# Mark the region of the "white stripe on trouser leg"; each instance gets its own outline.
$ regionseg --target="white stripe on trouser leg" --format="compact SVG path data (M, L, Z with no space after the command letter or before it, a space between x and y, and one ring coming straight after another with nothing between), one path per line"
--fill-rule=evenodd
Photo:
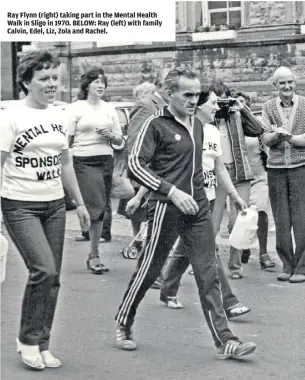
M148 258L148 253L150 252L150 248L152 243L153 237L156 233L156 220L158 220L158 213L157 215L158 209L158 204L157 202L156 207L154 213L154 218L153 222L152 229L151 237L149 242L146 246L143 255L143 257L140 268L139 267L138 272L131 287L130 286L129 292L125 298L125 299L121 307L121 311L119 312L118 319L120 318L124 311L126 311L126 305L129 301L129 300L132 295L132 291L135 286L140 279L141 275L146 264L146 262Z
M223 306L223 298L222 287L220 279L220 277L218 274L219 281L219 285L221 300ZM224 307L223 310L225 317L227 321L227 323L229 323ZM217 256L216 259L217 271L221 270L220 269L218 266L217 261Z
M145 278L153 257L155 250L159 237L161 228L167 205L167 203L161 203L158 201L155 209L154 222L153 220L152 232L150 240L144 251L144 257L140 267L132 285L124 301L120 311L118 314L117 321L123 324L126 324L128 315L137 293Z
M208 311L210 322L213 329L215 335L218 340L222 345L223 343L219 337L215 328L214 324L212 320L211 311Z
M140 287L145 279L155 252L156 246L158 242L164 216L166 210L167 204L158 202L156 206L155 214L156 216L153 223L152 234L147 252L147 255L143 261L143 268L141 265L141 274L138 278L137 284L135 281L128 296L132 299L129 302L123 323L127 323L127 316L129 315L130 309L133 303L137 293Z
M160 204L160 202L157 202L153 224L151 238L149 243L144 253L144 258L142 262L141 266L125 300L122 306L120 314L120 319L123 318L123 324L126 324L127 320L127 316L129 315L130 309L138 291L143 282L145 278L153 257L155 250L155 248L159 238L161 227L167 204Z

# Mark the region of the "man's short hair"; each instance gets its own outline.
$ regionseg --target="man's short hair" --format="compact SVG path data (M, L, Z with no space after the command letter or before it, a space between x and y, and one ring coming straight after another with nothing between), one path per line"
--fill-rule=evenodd
M156 91L156 86L152 83L145 81L147 82L144 82L135 87L133 91L133 96L138 100L142 99L152 94Z
M274 72L272 76L272 79L273 85L277 85L278 77L281 75L285 74L292 75L294 79L295 80L296 80L296 76L289 67L283 66L279 66Z
M192 69L184 67L176 67L170 71L167 75L164 81L164 91L168 90L173 92L178 90L179 86L179 82L181 77L186 77L190 79L198 79L196 72Z
M27 95L29 90L24 86L23 82L29 82L32 80L35 71L39 71L43 69L56 68L60 65L60 61L58 57L54 55L47 51L43 50L44 51L35 51L28 54L22 57L21 58L17 70L17 83L21 90Z

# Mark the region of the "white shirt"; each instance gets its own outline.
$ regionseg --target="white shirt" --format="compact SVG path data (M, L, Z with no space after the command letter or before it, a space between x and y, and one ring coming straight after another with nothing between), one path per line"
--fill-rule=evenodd
M21 100L18 105L1 112L0 141L0 149L1 151L10 153L4 165L1 196L9 199L29 201L50 201L63 198L64 195L61 178L61 155L63 149L68 149L68 144L67 121L65 111L51 105L46 109L36 109L26 106Z
M204 181L204 186L206 193L207 197L209 201L215 199L215 188L217 184L215 172L215 162L216 158L222 156L222 150L221 143L220 134L217 128L213 125L209 124L204 124L204 141L202 157L202 161Z
M245 136L245 139L248 153L248 157L250 165L252 171L255 176L264 175L266 171L264 168L263 162L262 160L260 147L258 138L256 137L251 137Z
M101 137L96 133L96 129L101 129L106 128L116 135L122 135L122 131L117 113L114 107L107 102L101 101L100 107L96 109L86 100L79 100L69 105L66 109L69 115L69 135L74 136L74 142L72 148L74 156L88 156L109 155L113 155L113 150L107 141Z
M234 162L234 159L232 151L232 146L228 128L229 128L228 124L224 119L220 119L218 127L219 127L219 130L221 139L221 143L223 151L223 162L227 164L230 164Z

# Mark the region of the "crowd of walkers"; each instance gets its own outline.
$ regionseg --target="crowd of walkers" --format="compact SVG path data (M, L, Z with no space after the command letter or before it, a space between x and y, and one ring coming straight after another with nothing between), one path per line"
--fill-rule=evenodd
M216 347L216 355L219 359L236 358L250 354L257 348L254 342L244 342L231 331L228 320L250 312L249 306L245 306L233 292L229 280L243 280L243 265L248 262L251 252L230 247L227 276L220 257L220 251L215 242L229 200L229 233L233 228L239 211L246 212L249 205L256 205L258 213L259 264L263 270L272 271L276 264L267 253L268 211L270 202L276 230L276 251L284 267L277 280L295 283L305 282L305 204L303 188L305 161L305 98L295 93L296 78L288 67L278 67L271 78L279 96L264 103L261 120L252 113L250 95L236 89L230 89L220 80L207 85L191 68L175 67L156 84L144 83L134 90L136 102L130 114L129 136L123 136L116 109L103 99L107 85L107 78L102 67L93 67L81 76L78 98L63 109L54 104L59 84L59 60L47 51L36 51L21 57L16 79L25 97L1 114L1 207L7 232L23 258L29 274L23 300L17 347L23 362L30 368L60 367L62 362L49 351L50 335L58 297L65 230L65 216L64 187L75 201L83 239L88 241L87 268L94 274L103 274L109 270L101 259L99 244L104 233L106 241L111 242L111 197L114 166L122 164L128 175L128 181L135 195L130 199L121 199L118 212L131 220L135 247L138 251L138 262L116 314L116 346L123 350L136 350L133 328L137 308L150 287L160 289L160 299L168 308L179 309L183 307L177 296L183 273L191 266L190 274L194 275L203 313ZM140 234L144 222L147 230L144 240Z

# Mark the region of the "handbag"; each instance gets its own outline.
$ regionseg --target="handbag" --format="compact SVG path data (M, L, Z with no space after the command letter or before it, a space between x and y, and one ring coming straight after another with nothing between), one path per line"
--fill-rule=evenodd
M112 194L111 192L112 197L120 199L130 199L134 197L135 193L134 187L133 187L129 178L127 178L127 172L125 169L121 176L118 172L114 172L112 180Z

